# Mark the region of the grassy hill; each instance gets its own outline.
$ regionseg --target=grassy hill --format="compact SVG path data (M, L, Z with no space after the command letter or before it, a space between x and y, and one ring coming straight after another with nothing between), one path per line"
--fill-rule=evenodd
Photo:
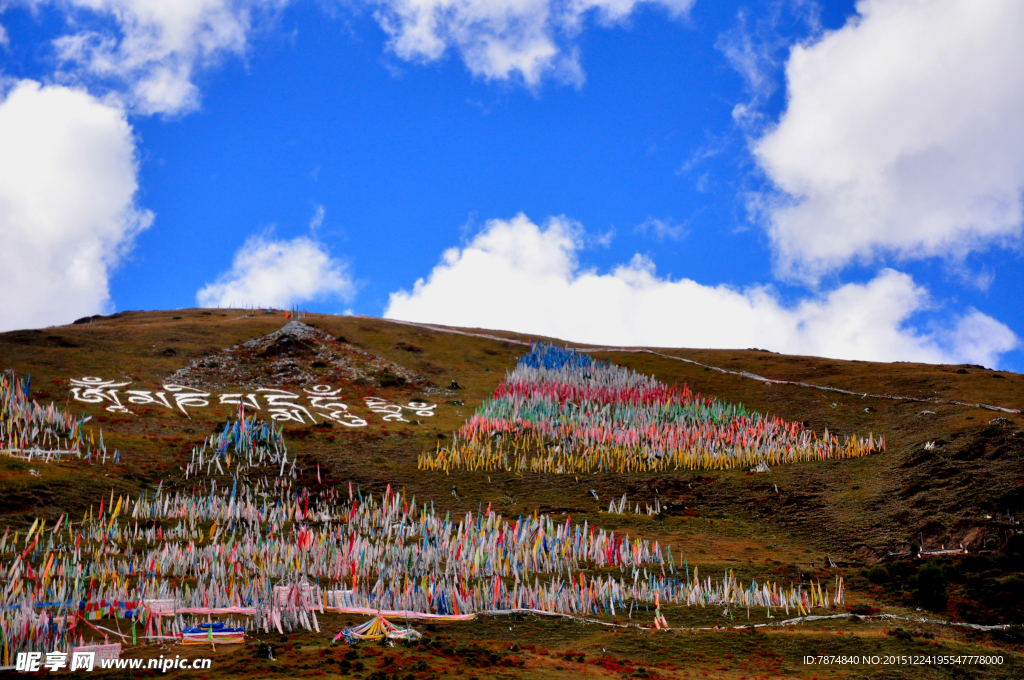
M238 406L217 401L221 394L257 394L257 386L301 393L312 382L338 387L352 417L367 421L363 428L337 422L281 421L289 451L297 457L298 485L315 493L336 486L381 494L389 485L455 516L490 506L506 518L540 513L592 524L665 544L710 575L731 569L742 578L800 583L846 579L846 611L983 624L1018 624L1005 631L985 631L903 620L841 618L782 627L695 632L659 632L518 615L425 627L426 643L415 647L332 646L333 633L359 617L326 616L321 635L299 631L272 640L277 661L260 658L255 645L217 648L211 678L247 672L374 677L563 677L820 676L1021 677L1024 614L1024 548L1016 519L1024 514L1024 416L941 401L1024 409L1024 376L966 365L884 364L789 356L758 350L658 350L661 354L603 351L592 356L766 414L776 415L822 434L885 436L886 451L861 458L781 465L761 474L740 470L684 470L654 473L566 475L453 470L448 474L417 469L418 455L448 442L538 337L477 330L482 337L372 318L308 315L301 320L323 334L304 342L270 336L286 323L283 313L191 309L165 312L126 312L67 326L0 333L0 368L31 376L31 398L90 416L89 426L122 455L120 464L34 463L0 456L0 509L5 523L22 532L37 518L82 517L103 498L157 488L191 488L182 471L196 447L238 413ZM802 660L811 654L886 655L999 654L1002 666L865 664L820 669ZM768 622L764 614L675 606L663 610L672 627L731 626ZM91 375L120 383L121 411L72 399L73 382ZM165 384L173 383L211 394L208 407L179 407ZM436 403L430 417L405 408L403 420L387 420L371 406L382 404ZM765 382L760 377L922 400L878 398ZM607 504L625 494L630 507L659 504L661 514L609 514ZM126 390L164 391L167 404L128 404ZM920 558L917 553L964 546L968 553ZM148 647L128 653L151 656L169 652ZM265 392L259 414L268 419Z

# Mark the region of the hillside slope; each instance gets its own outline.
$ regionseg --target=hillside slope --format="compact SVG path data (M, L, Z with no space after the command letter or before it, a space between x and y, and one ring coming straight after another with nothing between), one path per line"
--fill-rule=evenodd
M845 574L852 604L904 614L923 604L913 584L922 562L915 553L964 547L968 554L937 558L950 585L939 616L978 623L1024 622L1018 517L1024 512L1024 416L933 400L1024 408L1024 376L972 366L883 364L780 355L759 350L658 350L659 354L597 350L592 356L703 394L798 423L820 435L885 437L886 451L861 458L781 465L762 475L742 470L683 470L652 473L567 475L452 470L448 473L418 470L417 456L446 442L490 395L537 337L487 331L452 332L372 318L308 315L300 320L314 330L282 333L283 313L188 309L162 312L127 312L66 326L0 334L0 368L31 377L31 398L92 417L86 425L122 456L119 464L37 463L0 456L0 492L5 523L23 531L36 518L80 517L103 498L157 488L191 488L183 473L194 449L243 408L283 427L285 442L298 459L298 484L314 489L348 485L379 494L389 486L458 515L490 506L502 515L562 514L680 548L691 564L705 564L712 573L729 567L748 578L823 579ZM481 622L449 636L499 646L510 642L501 625ZM762 381L758 377L933 401L913 401L846 394ZM613 648L604 632L570 634L562 647ZM628 653L661 660L682 652L650 646L640 637L629 637ZM626 495L629 508L659 505L661 514L608 514L608 503ZM560 645L552 622L517 623ZM526 654L537 675L555 672L547 659ZM921 640L881 636L885 645L915 645ZM951 633L949 644L974 644L969 637ZM1014 642L996 640L1013 656ZM729 374L670 356L729 370ZM805 673L792 656L791 672ZM323 406L329 389L336 406Z

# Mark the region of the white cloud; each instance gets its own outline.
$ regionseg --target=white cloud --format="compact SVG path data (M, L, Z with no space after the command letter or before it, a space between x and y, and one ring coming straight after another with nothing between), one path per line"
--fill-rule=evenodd
M972 310L960 318L952 332L951 343L954 347L971 347L976 349L963 357L967 362L992 367L997 366L999 354L1019 346L1019 340L1010 329L996 320L976 310Z
M722 285L709 287L687 279L675 280L657 277L653 262L639 255L607 274L580 270L575 254L582 245L577 225L557 217L541 228L521 214L508 221L493 220L463 248L450 248L426 280L418 279L412 291L392 293L385 317L460 326L513 330L596 344L718 348L760 347L785 353L883 361L968 362L995 365L1000 355L1016 347L1018 339L1005 325L973 309L948 328L924 332L908 324L910 317L931 305L927 291L905 274L886 269L867 284L848 284L788 307L769 288L757 287L741 291Z
M98 79L115 85L115 89L126 88L124 99L133 109L145 114L159 113L170 114L190 111L198 107L199 93L193 81L198 69L216 62L226 54L244 55L255 15L284 7L286 0L23 0L33 5L54 4L69 11L69 25L79 30L54 40L60 60L74 68L68 75L75 78Z
M321 243L311 238L302 236L289 240L270 240L263 236L251 236L236 253L230 270L222 274L214 283L208 284L197 293L196 298L202 307L263 306L281 308L318 299L349 299L356 289L343 263L332 257Z
M323 224L325 217L325 207L321 204L317 204L315 208L314 214L310 222L310 231L315 234Z
M754 144L755 156L781 195L762 201L780 273L812 279L854 261L867 261L890 253L902 259L941 256L959 259L972 250L1008 242L1022 233L1024 178L1024 128L1019 121L1024 102L1024 3L1014 0L862 0L857 5L858 16L813 44L794 46L787 66L788 104L777 127Z
M666 239L678 241L686 237L688 230L685 224L677 223L670 218L662 219L649 216L645 221L636 227L635 231L645 233L652 232L657 241L662 241Z
M582 28L587 16L596 15L600 23L607 25L624 22L640 4L660 5L674 16L681 16L693 5L693 0L369 0L376 7L375 16L390 38L389 47L400 58L412 61L432 62L438 60L450 49L457 51L471 73L489 80L506 80L517 78L529 86L536 86L545 75L552 73L567 81L580 83L583 76L574 39Z
M181 114L197 109L201 97L195 81L198 71L229 56L245 57L251 32L267 17L274 17L290 0L13 0L31 6L53 5L65 10L71 32L52 41L64 71L57 76L65 82L86 83L92 88L106 87L135 112L146 114ZM579 85L584 79L576 39L589 17L604 25L624 24L640 5L659 6L674 17L685 15L695 0L358 0L369 7L388 37L389 50L402 59L417 62L436 62L450 50L457 52L472 74L500 82L514 78L533 88L548 74Z
M749 133L763 123L764 115L760 109L778 88L781 63L793 40L793 28L800 34L815 36L821 34L820 7L815 0L791 0L787 2L774 2L762 8L756 16L750 17L746 8L739 10L736 27L719 35L715 46L742 78L750 100L734 105L732 119Z
M134 197L138 187L134 137L123 111L78 90L24 80L17 83L0 101L0 240L3 263L0 272L0 330L68 323L76 317L107 311L110 306L108 283L111 270L131 244L133 235L150 224L153 214L135 208Z
M9 37L5 27L2 25L0 25L0 47L5 47L9 45Z

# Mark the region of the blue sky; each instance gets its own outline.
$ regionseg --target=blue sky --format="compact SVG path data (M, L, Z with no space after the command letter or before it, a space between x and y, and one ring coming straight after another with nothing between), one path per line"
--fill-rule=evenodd
M672 346L749 347L849 358L977 363L1024 371L1020 206L1024 177L1024 138L1016 131L1022 59L1009 36L1023 21L1019 4L994 2L982 11L952 0L844 2L614 2L390 0L367 3L183 0L176 11L142 0L11 2L1 15L0 230L9 246L3 328L65 323L79 316L112 310L258 304L537 332L579 341ZM36 262L53 283L40 286L28 262Z

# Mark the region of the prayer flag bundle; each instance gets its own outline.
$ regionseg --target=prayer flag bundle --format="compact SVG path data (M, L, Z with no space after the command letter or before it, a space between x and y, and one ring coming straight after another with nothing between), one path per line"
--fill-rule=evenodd
M245 416L244 405L240 403L238 419L233 421L229 419L221 431L206 438L201 447L194 447L190 461L185 468L185 479L201 474L208 477L213 475L215 469L221 475L241 476L271 468L280 476L284 476L286 470L294 477L296 460L293 456L289 467L288 452L283 436L283 425L275 427L253 415Z
M797 423L748 411L742 406L695 395L686 387L670 386L626 368L593 359L574 350L538 343L524 356L491 397L480 406L447 446L419 455L419 469L446 471L456 469L572 474L596 472L644 472L702 468L725 469L834 458L853 458L884 450L884 438L850 436L841 442L826 430L821 437Z
M800 613L843 604L843 587L840 578L830 590L817 584L741 583L730 570L715 578L673 561L658 543L540 514L508 521L489 509L457 519L388 488L380 496L356 490L351 498L331 488L318 495L263 481L218 487L215 480L201 493L157 491L113 499L114 512L87 513L81 522L35 523L24 538L8 531L0 539L0 642L11 652L70 648L83 631L131 637L99 622L103 619L129 619L139 640L184 639L192 617L246 617L257 630L319 629L318 612L378 612L388 616L461 620L473 614L530 611L561 615L614 616L630 608L654 605L661 622L665 605L779 608Z
M0 454L34 462L59 462L63 459L72 458L90 462L95 455L97 462L106 463L108 458L118 463L120 454L108 455L101 430L98 447L93 433L84 431L84 426L89 417L75 419L67 410L58 407L51 402L48 406L42 406L30 398L30 377L19 378L10 371L0 372Z
M423 636L412 628L399 628L380 615L378 615L363 624L350 628L345 628L335 637L335 641L344 638L349 644L364 641L374 641L383 639L416 640Z
M77 521L63 515L52 527L37 519L25 535L7 530L0 538L0 650L7 656L23 651L65 650L84 644L82 633L119 636L122 643L170 639L201 643L238 640L243 633L233 617L245 617L258 631L320 630L317 613L346 612L418 619L464 620L483 613L531 612L569 616L612 616L653 604L657 625L665 625L665 605L778 608L802 613L843 604L842 578L830 590L818 584L741 583L731 570L714 579L675 561L660 544L582 523L536 514L510 520L488 509L457 518L388 487L379 495L352 488L295 489L288 476L248 478L265 462L282 475L288 455L280 431L242 413L196 451L191 464L197 485L188 491L164 489L102 498ZM380 618L349 635L407 635ZM657 393L662 387L620 372L622 382ZM229 480L219 485L206 455ZM203 629L196 618L228 617ZM564 363L570 367L590 365L570 355ZM637 392L635 403L663 403ZM549 370L540 356L529 370ZM131 631L121 633L120 619L131 620Z

